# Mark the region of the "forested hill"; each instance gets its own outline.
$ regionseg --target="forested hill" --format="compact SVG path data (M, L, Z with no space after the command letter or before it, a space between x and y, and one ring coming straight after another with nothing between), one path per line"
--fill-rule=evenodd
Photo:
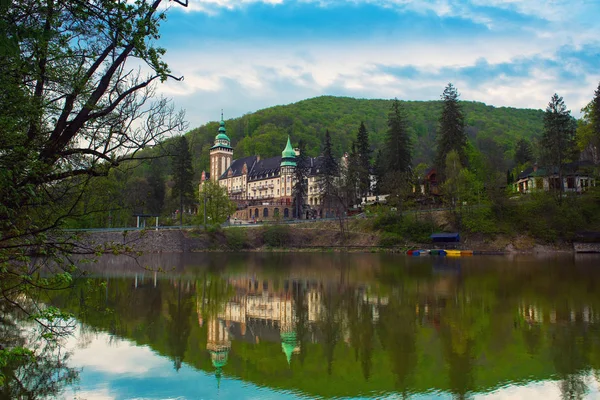
M346 97L322 96L287 105L271 107L233 119L226 120L227 135L231 138L235 158L256 154L266 157L280 154L289 134L295 146L301 138L306 141L309 154L314 156L320 152L326 129L330 131L335 150L338 155L350 150L351 143L355 138L360 122L364 121L369 133L373 150L381 149L387 127L387 117L392 100L357 99ZM462 101L468 135L473 146L484 154L504 159L504 163L510 163L517 140L522 137L532 139L540 135L543 128L543 111L538 110L488 106L482 103ZM431 164L435 149L435 138L442 101L404 101L410 132L413 138L414 148L413 156L415 165L422 162ZM192 148L196 173L208 168L208 154L218 128L218 122L212 122L186 133Z

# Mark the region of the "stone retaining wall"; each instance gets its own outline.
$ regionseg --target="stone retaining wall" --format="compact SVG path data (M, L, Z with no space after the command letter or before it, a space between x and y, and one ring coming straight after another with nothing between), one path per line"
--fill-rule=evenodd
M596 253L600 253L600 243L592 243L574 242L573 245L575 252L580 253L585 253L585 252L589 253L591 252Z
M134 251L140 251L146 253L155 253L166 252L170 253L189 252L193 248L199 245L191 238L186 237L183 231L179 230L141 230L139 231L122 231L100 232L86 232L80 234L78 242L82 247L93 248L100 246L106 247L109 251L111 245L126 246L130 247Z

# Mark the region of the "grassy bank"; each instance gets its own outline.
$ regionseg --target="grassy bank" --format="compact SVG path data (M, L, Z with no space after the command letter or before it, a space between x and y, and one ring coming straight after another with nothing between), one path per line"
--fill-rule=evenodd
M443 210L429 211L408 210L403 213L384 207L368 210L366 218L348 218L342 228L339 221L326 221L291 225L277 224L248 228L241 227L213 228L206 232L200 231L192 233L203 238L206 250L221 251L287 250L294 251L356 250L369 251L400 251L411 248L431 246L429 236L435 232L460 232L462 240L461 246L472 250L533 252L538 251L570 251L578 231L600 231L600 192L594 192L584 196L569 196L558 199L554 196L545 193L535 194L517 199L511 199Z

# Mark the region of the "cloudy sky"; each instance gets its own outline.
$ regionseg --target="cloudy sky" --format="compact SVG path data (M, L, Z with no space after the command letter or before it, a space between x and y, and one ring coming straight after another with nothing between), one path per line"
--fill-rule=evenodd
M191 0L188 9L174 5L168 13L168 20L162 25L160 45L168 49L166 59L175 75L185 75L185 81L167 83L159 89L186 110L191 128L219 118L220 109L224 108L225 118L237 117L259 109L322 95L339 95L363 98L397 98L407 100L427 100L438 99L446 84L453 81L464 100L476 100L492 105L544 109L553 93L561 95L575 116L591 98L600 78L600 0Z

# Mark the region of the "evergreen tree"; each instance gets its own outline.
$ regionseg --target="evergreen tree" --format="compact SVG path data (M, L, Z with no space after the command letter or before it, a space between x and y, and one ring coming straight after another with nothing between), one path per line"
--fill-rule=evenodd
M445 174L445 163L447 155L453 150L457 152L460 162L463 167L467 166L468 162L466 149L467 145L467 137L464 125L464 117L463 112L458 100L459 95L457 90L450 82L445 89L441 97L443 101L443 108L439 123L436 164L438 175L443 181Z
M296 217L300 219L302 217L303 207L306 201L307 189L307 181L310 170L310 164L309 159L306 154L306 142L301 139L298 144L299 155L296 158L296 167L294 171L293 201L293 206L295 211Z
M383 193L382 188L383 178L385 170L384 162L384 158L382 150L378 150L376 156L374 166L374 173L376 182L375 189L375 195L379 195L379 194Z
M600 147L600 82L594 94L594 97L591 103L591 115L592 137L592 143L596 148Z
M351 148L351 152L345 159L345 164L340 177L339 191L346 203L350 206L356 204L360 204L360 199L357 203L357 199L361 198L364 194L362 182L364 167L362 163L362 158L360 153L358 152L356 142L353 142Z
M356 147L356 151L358 158L357 170L360 194L361 197L366 197L370 187L370 159L371 151L369 143L369 136L363 121L361 123L357 134Z
M323 158L320 173L320 182L321 202L325 210L332 208L335 202L336 186L336 178L338 177L339 167L333 155L332 145L329 130L326 130L325 140L323 154Z
M194 192L192 183L193 177L192 161L187 140L185 136L176 137L173 147L174 155L172 166L172 172L174 185L172 191L172 197L179 200L180 225L183 225L183 211L185 206L189 206L193 201L193 196Z
M575 139L576 125L575 121L571 116L564 103L563 98L554 93L548 105L544 118L544 131L541 142L543 153L543 160L547 167L556 167L558 170L560 192L564 191L563 172L564 163L570 160L575 154Z
M391 195L389 201L396 206L400 206L404 197L407 195L412 178L412 145L407 128L407 120L404 108L400 102L396 98L392 104L390 112L388 116L388 129L385 141L385 149L382 169L382 186L383 190Z
M399 172L406 173L411 171L412 157L412 143L407 128L407 117L403 106L398 99L394 99L388 118L388 128L385 140L385 151L384 170L387 172Z
M531 143L527 140L522 138L516 143L515 154L515 161L517 165L522 165L528 162L533 161L533 151Z
M151 214L160 215L164 206L165 190L165 181L160 169L159 163L153 160L150 165L148 181L150 188L148 203L148 210Z

